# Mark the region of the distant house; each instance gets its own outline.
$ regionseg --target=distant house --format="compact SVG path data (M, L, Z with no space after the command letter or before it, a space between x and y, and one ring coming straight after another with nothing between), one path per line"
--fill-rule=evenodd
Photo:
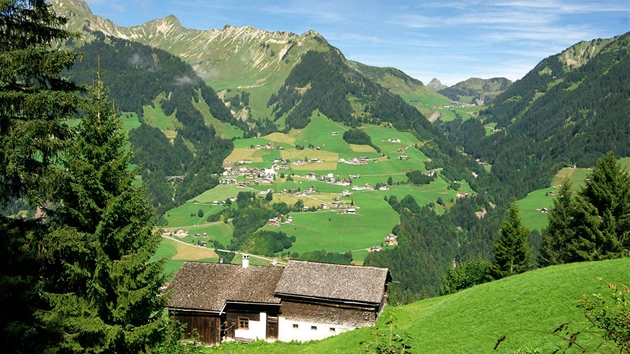
M169 313L185 325L188 335L194 331L201 336L200 340L207 344L217 344L225 340L262 340L301 341L318 340L360 327L373 326L386 303L386 289L391 277L388 270L384 268L317 263L301 261L289 261L286 268L271 266L249 266L249 259L244 255L243 266L228 264L185 262L167 289L172 292L168 305Z
M340 134L338 132L334 131L332 132L332 136L337 136Z
M349 208L346 210L346 214L356 214L356 209L354 208Z
M409 157L405 155L402 155L398 158L401 160L409 160Z
M271 225L279 225L279 222L277 218L271 218L273 219L269 219L268 224Z
M385 191L389 190L389 186L387 185L381 185L379 188L379 190Z
M387 245L394 245L398 244L397 237L398 239L398 236L390 233L385 238L384 243Z

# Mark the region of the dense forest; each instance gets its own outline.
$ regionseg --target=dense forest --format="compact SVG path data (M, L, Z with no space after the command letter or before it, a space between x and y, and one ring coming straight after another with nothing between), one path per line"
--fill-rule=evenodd
M560 168L575 165L579 167L590 167L607 151L612 150L622 156L630 155L630 147L627 143L627 137L630 132L628 121L630 114L630 86L628 82L630 75L630 34L626 34L604 44L601 39L593 41L592 45L602 45L601 50L585 64L576 68L569 68L564 63L562 54L551 56L540 63L522 79L516 82L506 91L497 97L488 109L482 112L479 120L475 119L445 123L444 128L449 138L468 153L492 164L492 173L511 188L518 191L517 196L522 197L528 192L548 185L552 177ZM496 123L495 133L485 137L483 124Z

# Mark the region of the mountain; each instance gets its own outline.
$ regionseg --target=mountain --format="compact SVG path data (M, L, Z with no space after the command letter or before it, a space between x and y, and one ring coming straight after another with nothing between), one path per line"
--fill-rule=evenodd
M442 84L437 78L433 78L426 86L432 90L437 92L448 87L448 86Z
M482 104L491 100L504 91L513 83L511 81L505 78L493 78L489 79L471 78L449 87L438 90L438 92L454 101L465 103L469 103Z
M247 124L234 118L230 111L212 88L206 85L191 67L180 59L165 51L147 46L140 43L112 37L107 37L100 33L92 33L94 39L76 48L82 55L69 72L69 79L80 84L89 85L93 82L96 68L100 68L102 81L110 87L110 96L117 107L124 112L122 119L125 125L131 128L129 139L136 153L133 162L141 167L140 174L150 193L153 204L160 214L182 202L218 184L216 175L222 172L223 159L233 150L232 142L217 132L215 126L226 130L239 131L247 130ZM167 183L167 176L184 176L181 182Z
M118 26L111 21L93 14L83 0L53 0L52 4L56 12L69 18L68 29L85 33L82 41L91 41L95 36L89 33L101 32L105 35L133 41L164 50L180 58L191 66L204 81L218 91L226 102L238 92L246 92L250 95L249 104L241 109L233 109L234 115L245 121L250 117L258 119L272 115L266 104L272 93L277 92L289 73L298 62L303 54L311 50L328 50L329 45L317 32L309 31L301 35L285 32L269 32L253 28L249 26L241 27L226 26L222 29L200 30L183 28L175 16L153 20L138 26L128 27Z
M402 97L406 102L415 107L427 117L432 117L437 111L435 107L449 104L450 100L437 92L428 85L426 86L419 80L413 78L402 71L395 68L387 67L383 68L379 67L370 66L354 61L350 61L350 64L365 75L380 85L386 88L392 93L396 94Z
M524 196L526 192L548 186L554 174L561 168L576 165L580 167L590 167L607 151L613 150L617 157L630 156L630 145L628 141L630 134L630 100L630 32L613 38L580 42L558 54L546 58L527 74L494 99L492 104L476 119L449 122L443 126L452 142L463 147L466 152L491 164L493 174Z
M311 50L330 51L331 47L323 37L313 30L300 35L287 32L269 32L249 27L226 26L222 29L198 30L184 28L174 15L154 20L138 26L128 27L118 26L112 22L92 13L83 0L53 0L55 11L69 18L68 29L83 32L82 42L88 42L94 39L93 33L101 32L105 35L138 42L156 48L162 49L180 58L191 66L205 82L216 90L238 119L251 122L264 121L258 125L267 126L266 133L270 124L264 120L275 115L268 103L273 93L277 93L290 73L300 62L303 55ZM394 68L378 68L347 61L348 64L395 94L401 95L405 101L418 109L429 118L436 112L434 107L449 104L448 99L429 90L419 81ZM232 104L233 99L239 100L244 93L249 97L246 104Z

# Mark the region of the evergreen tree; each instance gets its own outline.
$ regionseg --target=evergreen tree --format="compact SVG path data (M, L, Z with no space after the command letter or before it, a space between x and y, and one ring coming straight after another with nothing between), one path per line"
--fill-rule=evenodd
M618 164L613 153L609 152L603 158L599 160L591 175L588 177L585 185L576 197L574 213L570 227L575 231L575 236L570 245L571 255L569 261L586 261L624 257L630 247L630 174Z
M440 295L445 295L457 292L475 285L484 283L488 281L488 271L489 263L480 257L462 262L449 270L443 277L442 285L440 287Z
M0 0L0 208L5 216L8 204L20 200L32 208L58 200L50 192L50 187L55 185L58 170L53 166L72 133L64 121L74 111L79 99L76 86L63 79L60 75L64 69L70 67L78 55L55 49L56 44L73 36L70 32L58 28L67 22L50 11L50 5L43 0ZM35 315L35 308L45 305L39 291L41 286L41 255L45 249L40 242L47 231L47 226L37 220L25 220L0 216L0 303L3 309L0 315L0 336L4 352L21 353L41 352L50 338Z
M495 250L493 255L494 260L489 269L489 275L494 279L500 279L508 276L522 273L531 269L531 249L527 242L529 233L526 227L521 223L521 219L518 207L516 201L512 201L507 211L507 218L503 220L500 231L500 237L494 242Z
M0 176L0 197L3 202L11 198L27 195L33 199L36 191L43 192L45 179L55 170L51 168L70 132L64 121L75 109L78 102L77 87L60 77L62 70L71 66L77 55L52 48L54 44L71 37L71 33L57 28L66 23L65 19L55 16L43 0L1 0L0 5ZM47 199L47 196L39 196L38 201Z
M542 232L543 237L540 248L540 255L538 261L539 266L543 267L553 265L565 263L569 261L569 254L567 246L573 239L575 234L574 230L571 226L574 210L574 201L573 194L571 190L571 183L567 178L563 183L558 191L558 195L554 202L554 207L548 212L549 224Z
M90 91L76 136L65 159L65 181L57 191L63 202L54 210L49 210L54 230L45 241L49 247L51 275L47 269L43 290L52 310L41 312L45 325L64 334L52 349L66 352L89 353L111 352L132 353L153 351L162 341L169 320L162 315L166 300L160 296L160 288L166 279L162 276L163 261L150 262L161 238L154 230L154 220L143 189L133 184L137 170L129 170L132 154L126 150L126 136L99 79L97 86Z

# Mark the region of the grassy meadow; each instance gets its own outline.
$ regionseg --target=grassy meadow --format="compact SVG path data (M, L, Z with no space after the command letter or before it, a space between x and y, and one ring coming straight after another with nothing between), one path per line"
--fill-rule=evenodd
M236 195L241 191L265 191L270 188L274 189L273 203L283 202L293 206L300 198L306 206L319 208L323 204L330 206L334 198L339 197L342 204L356 206L357 214L340 214L338 209L322 209L315 212L292 212L293 222L279 226L266 225L263 229L285 232L288 236L296 236L296 241L288 251L297 254L324 249L330 252L342 252L353 251L355 263L361 264L367 255L366 249L375 246L380 246L384 238L399 221L399 216L384 199L394 195L400 200L410 193L421 206L433 202L439 214L456 198L457 191L448 189L448 183L441 178L438 170L438 178L429 185L417 186L406 184L407 178L404 173L414 170L424 171L427 157L414 146L420 142L410 133L397 131L388 125L362 127L372 140L382 151L378 153L368 146L347 144L341 136L347 128L316 111L312 116L311 123L303 129L292 130L288 134L274 133L259 138L239 139L234 140L235 149L226 159L226 164L246 160L250 161L248 167L269 168L276 158L288 159L291 170L280 170L273 184L248 185L244 190L232 185L220 185L197 196L183 205L168 211L165 216L169 224L165 228L174 231L181 229L188 230L189 236L181 240L191 244L201 240L193 237L195 233L207 233L207 240L217 240L226 247L231 240L232 226L222 222L206 223L207 215L220 212L225 206L212 205L214 201L223 201ZM349 187L305 178L306 174L311 172L321 175L331 174L338 179L353 177L352 184L361 187L365 185L386 184L390 176L393 183L388 190L354 190ZM303 198L277 193L283 189L305 190L312 186L317 190ZM338 161L355 158L368 157L367 165L355 165ZM282 146L283 150L256 149L257 145L265 146L272 141L275 146ZM309 160L315 158L325 162L294 165L295 160ZM462 190L473 192L465 181L461 182ZM341 197L343 190L350 190L351 196ZM444 201L444 206L435 204L439 197ZM246 178L238 176L236 180L246 182ZM387 141L391 139L400 139L397 143ZM293 181L286 180L292 174ZM201 209L203 217L197 216ZM400 159L404 154L409 159ZM284 173L285 177L281 178L280 173Z
M411 353L513 353L523 349L537 350L541 353L550 353L562 346L566 349L566 343L551 333L563 323L568 322L570 333L580 330L577 343L593 352L616 352L598 348L599 340L590 334L592 327L580 309L576 307L578 298L596 293L607 294L607 283L621 283L630 284L630 258L615 260L567 264L540 269L473 287L454 294L424 300L400 307L388 307L379 319L378 332L388 335L386 321L393 320L395 334L407 333L411 338ZM360 344L374 339L374 328L364 328L343 333L325 340L302 343L266 343L259 341L249 344L225 343L218 347L206 348L205 353L275 353L279 354L310 353L364 353L365 345ZM493 350L498 339L505 335L506 339L499 346L497 350ZM567 353L583 352L574 345Z

